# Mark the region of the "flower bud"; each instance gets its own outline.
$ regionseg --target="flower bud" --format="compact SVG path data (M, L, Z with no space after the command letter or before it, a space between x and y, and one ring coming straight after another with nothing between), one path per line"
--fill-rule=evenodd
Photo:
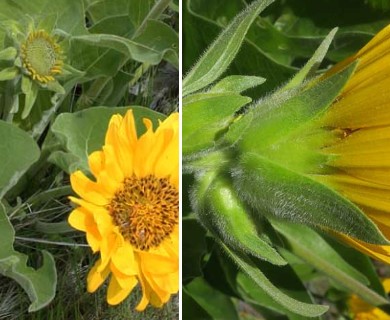
M261 232L261 226L258 221L254 222L247 207L237 196L228 178L224 176L216 174L206 174L200 181L193 191L193 199L197 199L196 206L196 210L199 219L203 226L207 229L218 239L231 248L239 251L243 251L257 257L277 265L283 265L287 263L284 260L270 244L269 240L265 234Z

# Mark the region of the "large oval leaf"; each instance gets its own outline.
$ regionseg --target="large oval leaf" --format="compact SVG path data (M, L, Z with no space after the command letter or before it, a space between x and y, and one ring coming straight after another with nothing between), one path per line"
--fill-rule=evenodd
M22 130L11 124L0 120L0 135L2 138L0 145L0 199L5 195L5 193L17 183L21 177L33 163L37 161L40 155L40 151L38 146L31 136Z
M119 114L123 115L130 109L132 109L136 124L138 135L142 134L145 128L142 122L142 118L148 118L153 121L155 127L158 125L158 120L166 117L164 115L143 107L134 106L132 107L97 107L91 108L75 113L64 113L58 116L51 128L52 131L62 143L67 153L60 151L53 153L49 159L51 161L69 173L78 169L82 169L88 171L87 159L89 154L101 148L104 142L105 134L110 118L115 114Z

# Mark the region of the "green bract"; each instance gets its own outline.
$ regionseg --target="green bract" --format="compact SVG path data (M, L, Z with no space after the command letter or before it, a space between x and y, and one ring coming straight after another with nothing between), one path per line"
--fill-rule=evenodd
M283 265L287 263L284 260L271 245L269 239L262 234L262 228L260 220L255 223L250 215L250 211L245 207L236 194L228 178L221 176L214 176L211 172L207 175L199 179L199 185L194 188L193 198L196 199L195 209L198 215L200 222L206 226L215 236L223 240L223 242L234 250L242 251L269 262L278 265Z

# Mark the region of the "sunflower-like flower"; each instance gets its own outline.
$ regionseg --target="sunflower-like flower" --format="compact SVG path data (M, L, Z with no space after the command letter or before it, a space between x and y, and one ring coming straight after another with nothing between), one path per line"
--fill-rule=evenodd
M64 61L64 47L66 47L66 42L61 40L54 30L52 25L44 21L37 26L35 22L28 20L19 23L13 22L5 25L7 36L11 39L9 46L0 51L0 63L1 67L0 76L0 81L12 81L13 86L17 88L14 93L15 107L9 112L14 114L19 112L19 100L17 96L21 93L24 95L24 107L20 117L25 120L30 113L33 106L41 89L51 91L57 94L64 94L65 90L61 85L59 80L69 74L69 70L73 70Z
M155 306L160 307L169 300L170 296L178 292L178 263L179 259L178 246L179 239L178 232L179 191L178 113L174 113L161 123L155 131L149 118L142 120L147 131L138 138L133 115L130 109L125 116L114 115L110 121L102 150L93 152L89 157L89 166L94 180L89 179L80 171L75 172L70 176L72 188L81 198L71 197L71 201L78 205L69 216L69 222L73 227L86 233L87 242L94 252L100 252L100 258L90 271L87 280L87 290L93 292L110 276L107 297L108 304L115 305L124 300L138 283L142 286L143 296L136 309L140 311L144 310L149 303Z
M326 174L315 176L339 192L360 207L363 212L375 223L386 238L390 240L390 93L388 89L390 85L390 25L381 31L364 47L355 55L338 64L325 75L326 77L342 69L353 61L358 60L358 66L339 96L319 121L319 125L332 131L333 139L327 140L322 150L328 157ZM341 239L363 252L386 263L390 263L390 246L369 244L347 236L338 234Z
M253 119L235 143L241 155L238 163L233 170L233 181L242 199L255 209L272 217L309 225L329 233L367 255L390 264L390 90L390 25L381 31L365 46L353 56L339 63L322 76L293 89L279 91L260 102L242 117Z
M348 300L348 308L351 314L353 320L390 320L390 315L385 312L379 308L375 307L360 299L357 295L353 294ZM382 284L384 289L387 294L390 293L390 278L386 278L382 280Z

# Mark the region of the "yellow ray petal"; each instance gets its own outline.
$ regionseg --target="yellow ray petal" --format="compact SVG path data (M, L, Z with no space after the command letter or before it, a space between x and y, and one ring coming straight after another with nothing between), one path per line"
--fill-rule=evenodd
M124 175L119 165L114 148L112 145L105 145L104 147L103 145L103 150L105 157L105 171L110 173L110 178L119 184L120 183L125 179Z
M119 246L122 245L121 236L114 232L112 233L107 235L103 238L102 239L100 245L101 267L104 268L110 263L113 255L116 251Z
M137 306L136 309L137 311L141 311L145 310L145 309L148 304L150 300L150 296L152 291L146 280L143 276L141 272L138 279L141 285L142 291L142 296L141 300Z
M87 231L88 226L95 223L93 216L89 211L81 207L74 209L69 216L68 221L71 226L76 229L82 231Z
M148 252L139 252L138 254L140 257L141 262L142 270L146 271L151 274L157 274L155 275L162 274L173 273L177 273L179 268L178 264L178 260L174 258L174 259L157 255L152 254Z
M152 292L151 295L150 300L150 304L155 307L160 308L162 307L164 303L166 303L169 299L170 296L171 295L167 294L164 296L165 300L163 302L160 297L160 296Z
M390 214L390 190L388 189L374 188L365 186L361 184L354 184L340 183L340 181L335 182L335 179L331 183L335 189L339 191L343 195L353 202L361 206L367 207L386 212Z
M387 188L390 187L389 168L383 168L348 168L348 173L353 176L359 179L369 182L378 184Z
M329 165L337 167L352 168L377 168L377 167L381 168L386 167L390 168L390 150L385 152L369 153L351 154L353 155L344 154L340 156L332 157L330 162L329 160Z
M121 280L124 285L123 288L120 284L116 276L112 276L109 285L107 293L107 302L111 305L116 305L123 301L130 293L133 289L137 283L137 279L135 277L131 276Z
M124 176L128 176L132 174L133 164L133 149L134 145L126 134L127 133L124 126L124 121L120 115L116 115L115 122L110 122L109 131L106 136L106 146L110 146L113 151L111 156L115 157L114 163L117 163L120 169Z
M386 238L390 240L390 214L386 211L379 210L372 208L364 206L361 206L363 211L372 219L381 231L385 236Z
M118 270L122 273L126 275L134 275L138 274L138 268L134 255L133 247L128 242L124 241L121 247L117 248L115 252L112 257L112 262Z
M108 204L110 195L102 188L94 182L90 180L80 171L75 171L70 177L72 188L78 195L87 201L94 204L102 206Z
M173 175L173 174L177 175L178 173L179 151L179 147L178 140L174 141L172 141L167 147L160 155L159 157L159 161L155 163L155 171L156 175L161 177L166 175L169 174Z
M105 207L99 206L98 206L85 200L72 197L70 197L71 201L79 205L92 214L94 220L99 231L99 232L102 236L106 236L107 234L112 232L112 219L107 210Z
M358 250L372 257L385 263L390 264L390 246L383 246L371 244L366 243L352 238L342 234L337 234L336 237L340 239L345 243L347 243Z
M88 244L91 248L94 253L95 253L100 250L101 239L102 239L100 234L96 226L90 226L87 230L86 235L86 239Z
M134 168L135 174L139 177L143 177L149 173L153 172L150 167L145 165L145 160L152 151L154 147L155 141L151 122L144 121L145 127L147 124L147 130L139 139L137 143L137 151L134 156Z
M160 137L160 138L156 137L154 140L153 144L153 148L149 151L148 156L144 161L144 165L145 167L150 169L151 172L155 173L155 169L156 165L159 161L161 161L162 154L164 153L165 149L165 144L164 137ZM165 163L169 165L170 163L166 161L164 158ZM167 169L166 172L168 171Z
M131 275L123 273L122 270L118 269L115 264L111 262L111 263L110 267L113 274L113 276L115 276L117 280L119 285L124 288L125 287L127 286L129 280L127 279L131 278L135 278L137 281L137 282L138 284L138 280L137 280L140 272L140 270L137 264L134 267L135 274L131 274Z
M133 150L138 139L136 129L134 118L132 110L129 110L126 114L124 118L124 120L121 129L124 133L127 138L127 140L132 148Z
M324 149L327 153L341 154L343 155L345 154L357 157L355 156L358 154L365 154L385 152L389 150L390 140L390 127L376 127L372 128L368 128L360 129L356 131L344 138L339 140L334 144ZM390 164L390 159L387 159L389 166Z
M89 155L88 160L89 167L92 173L95 177L97 177L102 169L103 169L104 161L104 153L100 151L95 151Z
M171 294L176 294L179 289L179 274L178 272L172 273L164 275L151 275L145 274L146 278L150 284L154 292L156 292L160 298L160 300L165 303Z
M370 127L389 125L390 123L390 112L388 112L388 103L390 94L388 90L390 83L390 77L387 81L383 81L373 86L363 88L359 90L349 92L348 94L344 95L332 105L324 116L323 121L325 125L330 125L335 127L356 129Z
M96 291L99 286L103 283L109 274L110 270L108 266L101 271L99 272L98 270L100 266L102 260L98 260L90 271L89 271L87 279L87 288L88 292L92 292Z
M389 76L390 71L382 66L390 64L390 55L384 55L376 57L370 64L364 64L360 63L354 75L348 82L343 91L344 93L348 94L350 91L359 90L365 87L370 87L375 85L382 81L388 81L387 77Z

